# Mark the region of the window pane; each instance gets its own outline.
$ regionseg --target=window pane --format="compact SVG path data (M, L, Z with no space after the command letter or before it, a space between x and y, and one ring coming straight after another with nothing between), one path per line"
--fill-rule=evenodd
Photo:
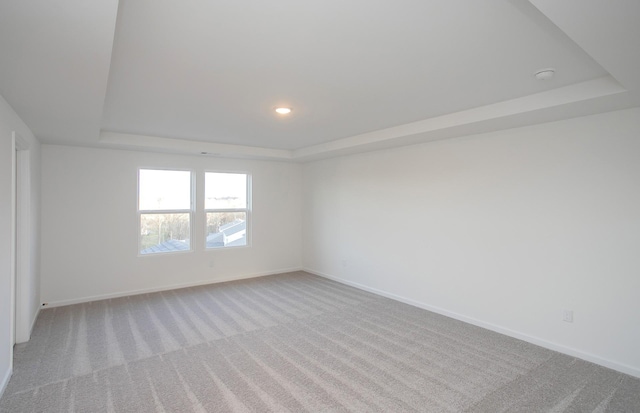
M236 212L232 213L207 213L207 225L206 248L214 248L236 246L243 246L247 245L246 240L246 212Z
M154 170L142 169L139 172L139 210L166 210L191 209L191 171Z
M222 209L243 208L247 208L247 175L234 173L205 173L205 209Z
M167 252L186 251L190 250L190 213L174 213L172 214L141 214L140 219L141 242L140 249L140 254L164 253Z

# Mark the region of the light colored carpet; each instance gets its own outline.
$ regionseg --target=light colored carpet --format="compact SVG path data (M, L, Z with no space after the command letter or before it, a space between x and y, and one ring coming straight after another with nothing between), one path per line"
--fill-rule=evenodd
M304 273L300 272L95 302L45 310L40 313L31 342L16 346L14 374L0 402L1 412L305 412L405 412L640 412L640 380L629 376L461 322Z

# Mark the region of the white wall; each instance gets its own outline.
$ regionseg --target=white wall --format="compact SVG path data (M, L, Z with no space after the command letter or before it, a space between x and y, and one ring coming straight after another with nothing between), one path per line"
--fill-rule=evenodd
M30 209L27 213L31 220L29 237L31 241L29 256L29 267L23 280L25 288L23 296L27 303L25 307L24 317L32 322L35 318L39 308L39 289L38 246L39 234L38 230L40 179L39 165L40 161L40 151L39 144L29 129L5 100L0 95L0 394L1 394L11 374L12 362L12 345L10 341L12 326L11 295L11 264L12 260L11 247L11 224L12 218L11 207L13 174L12 169L12 132L16 132L29 144L29 154L31 197Z
M18 303L16 309L16 342L21 343L29 340L41 307L40 294L40 184L41 177L40 170L40 144L32 135L21 138L27 141L28 148L23 148L17 152L17 183L16 196L19 200L17 202L17 228L17 271L16 299ZM27 194L22 194L21 190L26 190Z
M242 160L74 147L42 145L42 301L55 305L142 291L146 291L301 269L301 165L291 163ZM201 187L204 170L245 171L252 174L253 189L252 246L247 248L234 248L204 251L201 244L204 228L194 224L194 252L138 256L137 173L139 167L186 168L196 170L197 185Z
M304 164L303 215L304 266L308 270L382 293L640 376L640 160L640 108L564 121ZM561 321L562 308L574 310L574 324Z

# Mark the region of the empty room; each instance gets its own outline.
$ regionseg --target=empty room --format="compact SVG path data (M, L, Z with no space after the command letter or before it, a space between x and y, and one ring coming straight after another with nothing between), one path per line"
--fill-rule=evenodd
M0 412L640 412L640 24L640 2L633 0L368 0L338 1L2 0L0 4Z

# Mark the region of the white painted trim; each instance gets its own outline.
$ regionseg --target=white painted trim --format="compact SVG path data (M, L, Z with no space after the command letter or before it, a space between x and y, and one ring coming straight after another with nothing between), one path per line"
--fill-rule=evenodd
M8 338L9 344L9 366L0 384L0 398L3 394L13 373L13 363L16 323L16 288L17 282L16 265L16 254L17 250L16 241L16 229L17 231L16 219L17 213L16 208L17 186L16 188L17 156L17 151L28 148L25 140L16 132L12 130L11 139L11 194L10 201L11 221L10 238L10 290L10 333Z
M16 270L15 323L15 339L16 343L28 342L30 335L28 315L31 312L29 294L26 284L33 270L31 263L31 170L30 151L25 143L20 144L17 138L16 143L16 150L17 173L16 180L16 203L17 207L15 216L16 224L15 230L16 242Z
M247 279L292 272L301 271L301 267L290 268L258 273L247 274L245 275L229 277L212 280L205 280L189 283L166 285L166 286L135 290L84 297L76 299L53 301L42 305L43 308L51 308L102 300L157 292L192 287L219 283Z
M159 256L186 253L191 253L195 251L193 239L194 237L194 222L196 209L196 174L196 170L192 169L170 168L138 167L137 172L137 196L136 200L138 245L137 257ZM141 210L140 208L140 192L141 188L140 181L140 172L143 170L173 172L190 172L190 209ZM168 214L189 214L189 240L190 244L188 250L170 251L157 252L153 253L142 254L142 241L143 237L141 233L141 224L143 215L152 215L155 214L159 215Z
M523 333L454 312L418 301L364 285L356 282L346 280L333 276L308 268L303 268L303 271L372 293L420 308L480 327L515 338L552 350L588 361L632 376L640 378L640 370L638 368L600 357L599 356Z
M0 398L2 397L11 377L13 372L12 368L8 368L7 372L0 383Z
M16 183L17 163L17 151L21 144L21 139L16 131L12 131L11 142L11 185L10 208L11 219L10 224L10 315L10 330L8 339L10 351L9 370L13 370L13 350L15 342L16 322L16 288L17 284L16 263L17 258L16 231L17 230L16 221L17 212L16 209L17 187Z

